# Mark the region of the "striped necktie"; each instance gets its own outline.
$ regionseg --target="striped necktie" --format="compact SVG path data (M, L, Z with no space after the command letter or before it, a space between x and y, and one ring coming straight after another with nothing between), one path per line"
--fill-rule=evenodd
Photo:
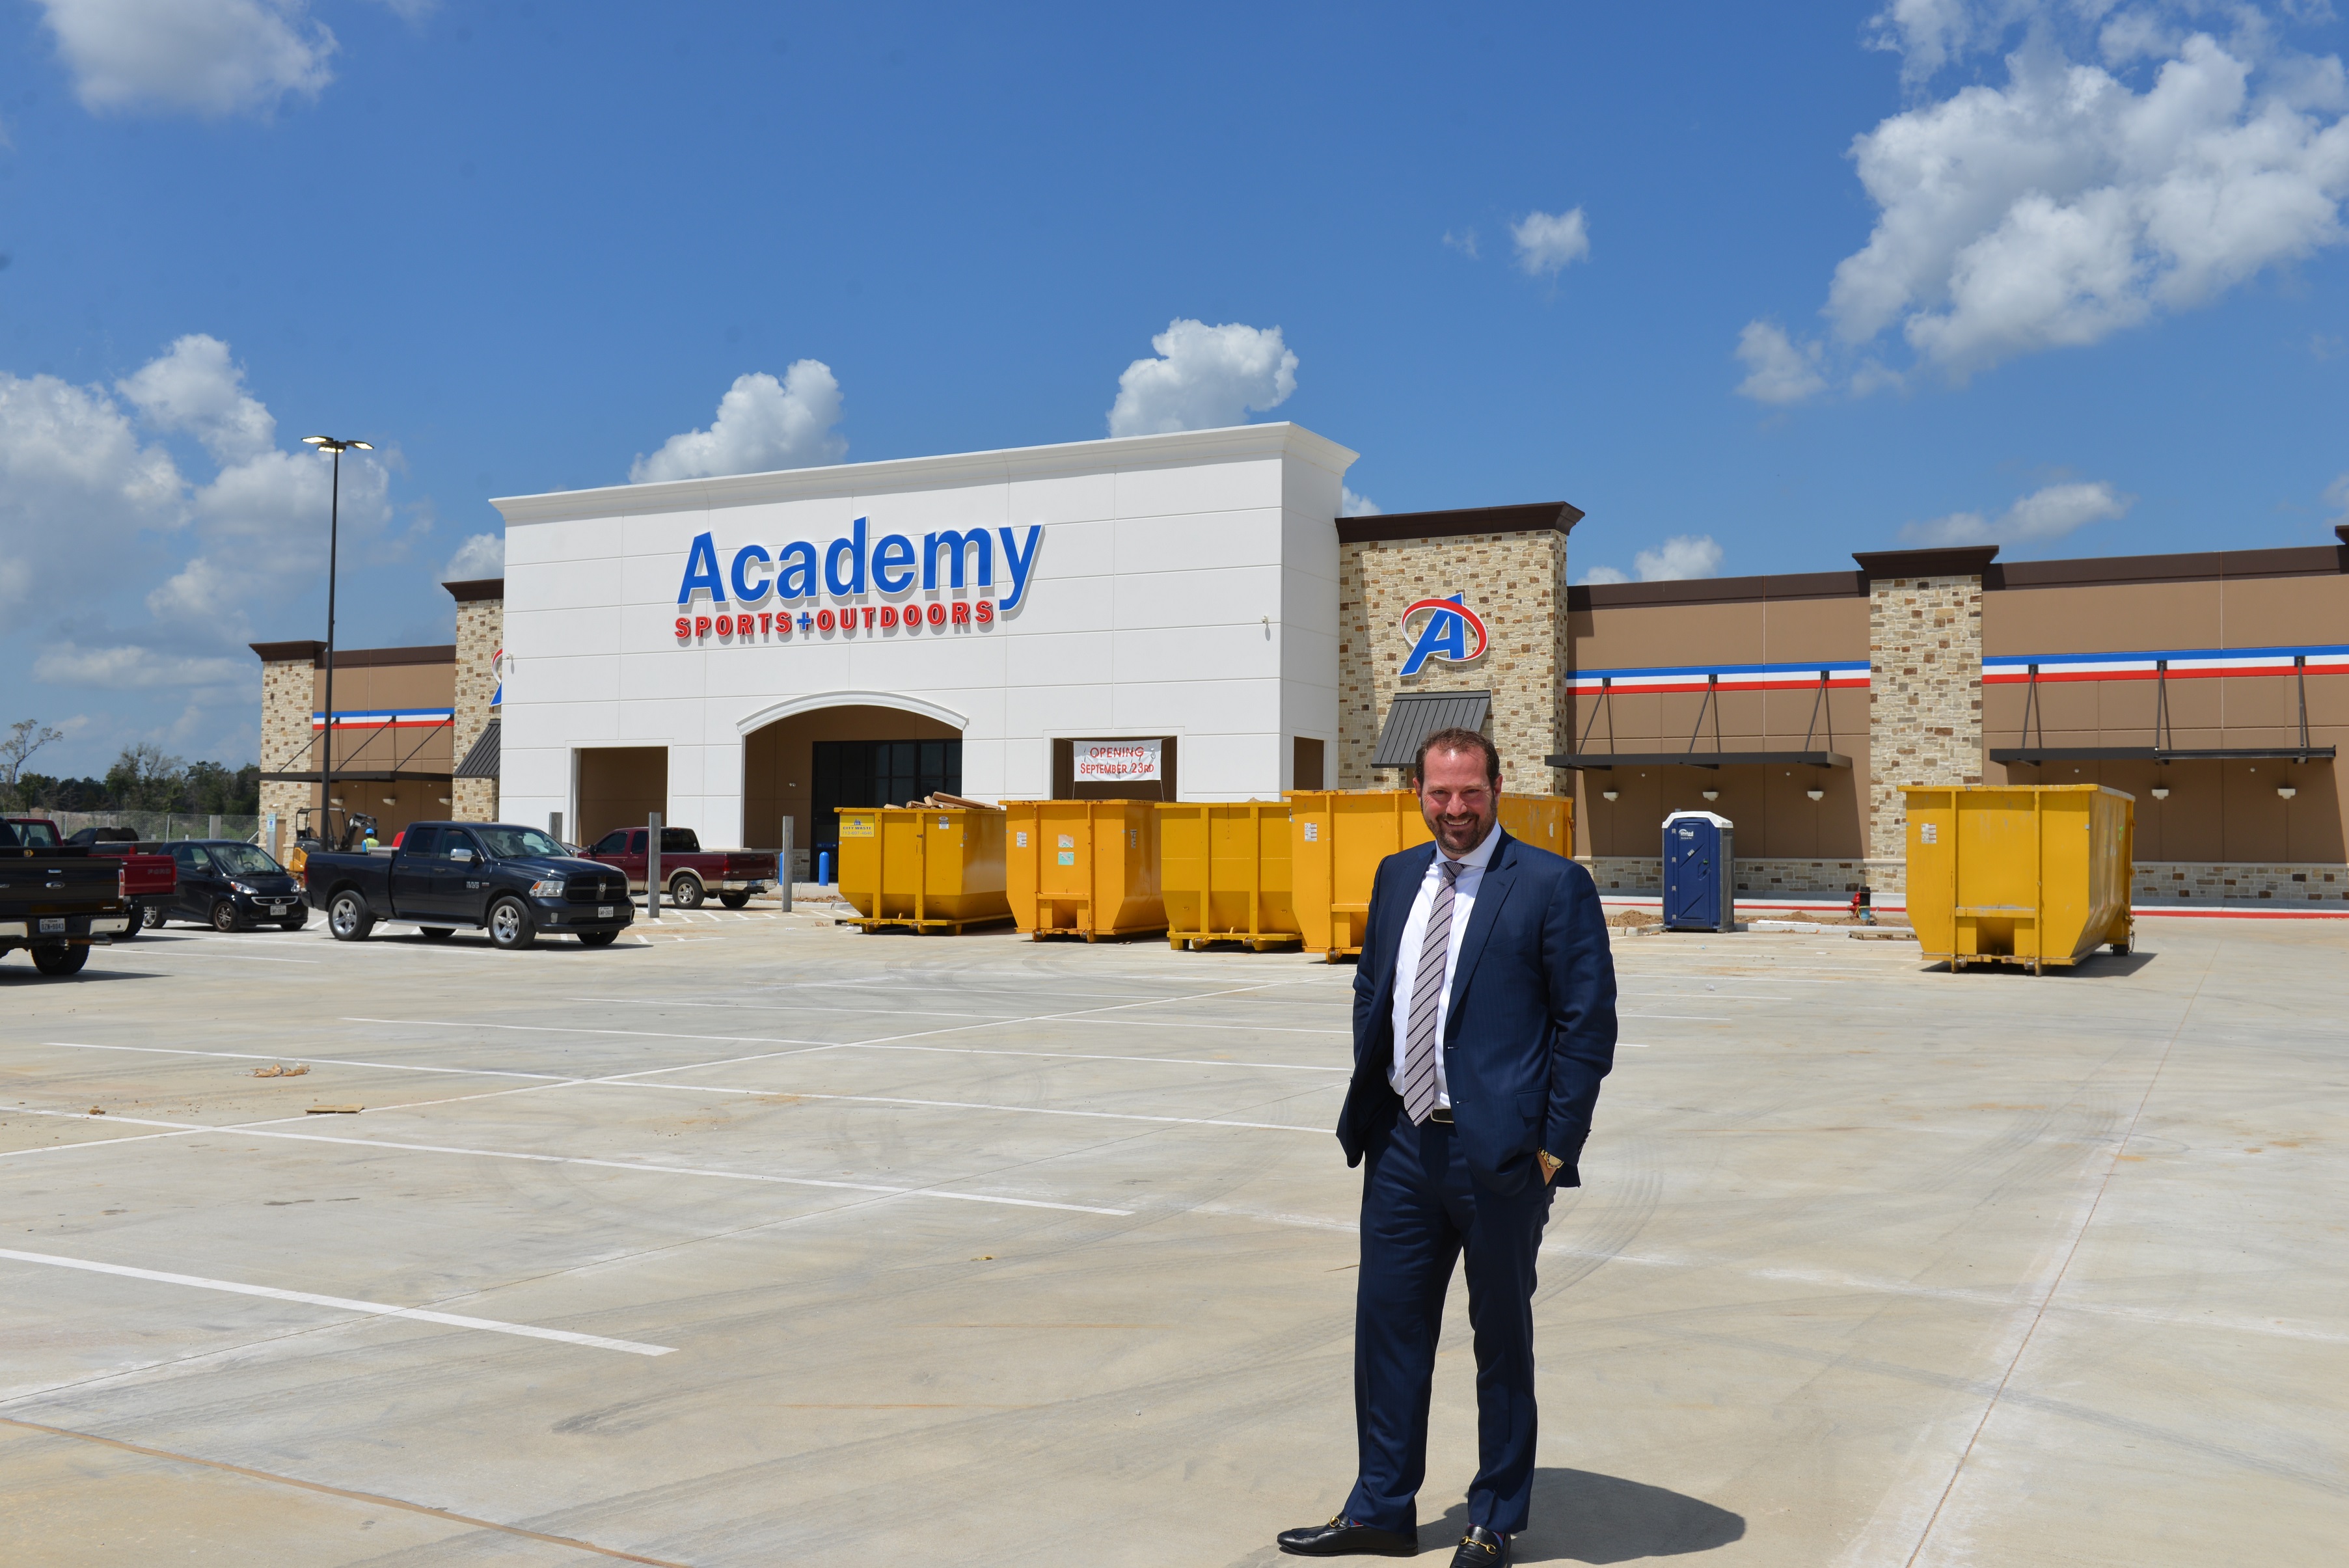
M1413 1125L1423 1125L1437 1107L1438 1006L1444 988L1459 861L1439 857L1437 862L1442 873L1431 907L1413 992L1404 1063L1403 1095L1406 1113Z

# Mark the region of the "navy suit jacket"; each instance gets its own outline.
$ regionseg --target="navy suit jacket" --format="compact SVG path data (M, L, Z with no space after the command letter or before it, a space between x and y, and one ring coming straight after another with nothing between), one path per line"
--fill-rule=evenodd
M1566 1162L1555 1184L1579 1186L1578 1160L1590 1128L1600 1081L1611 1068L1617 1038L1616 986L1609 936L1596 888L1587 870L1566 858L1513 839L1495 827L1500 841L1480 883L1454 970L1442 1047L1455 1129L1475 1181L1497 1193L1511 1194L1539 1176L1532 1155L1542 1148ZM1375 875L1355 985L1355 1068L1336 1131L1351 1167L1401 1105L1388 1080L1394 1056L1392 1013L1402 931L1436 848L1432 842L1389 856Z

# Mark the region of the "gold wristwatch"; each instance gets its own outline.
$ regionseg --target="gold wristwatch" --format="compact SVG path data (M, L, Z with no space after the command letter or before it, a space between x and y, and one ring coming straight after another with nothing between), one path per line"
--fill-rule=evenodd
M1536 1157L1544 1172L1546 1181L1555 1177L1557 1171L1563 1169L1566 1162L1550 1154L1547 1150L1537 1150Z

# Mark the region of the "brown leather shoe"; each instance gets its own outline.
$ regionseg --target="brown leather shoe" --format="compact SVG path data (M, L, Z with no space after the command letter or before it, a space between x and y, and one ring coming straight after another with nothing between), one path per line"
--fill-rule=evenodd
M1310 1556L1366 1555L1411 1556L1417 1553L1416 1534L1403 1534L1349 1521L1341 1515L1324 1524L1283 1532L1276 1539L1280 1551L1287 1553Z
M1471 1526L1456 1549L1451 1568L1509 1568L1513 1556L1510 1538L1479 1526Z

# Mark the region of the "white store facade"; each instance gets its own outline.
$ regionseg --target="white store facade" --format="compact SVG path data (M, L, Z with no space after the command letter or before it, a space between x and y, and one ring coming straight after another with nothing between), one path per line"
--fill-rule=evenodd
M1340 484L1355 453L1293 424L1278 424L500 499L506 537L502 816L523 822L560 818L579 841L657 811L712 844L778 845L785 815L802 851L826 842L829 804L864 804L941 789L988 800L1064 793L1079 742L1160 742L1166 799L1242 799L1319 785L1339 738Z

